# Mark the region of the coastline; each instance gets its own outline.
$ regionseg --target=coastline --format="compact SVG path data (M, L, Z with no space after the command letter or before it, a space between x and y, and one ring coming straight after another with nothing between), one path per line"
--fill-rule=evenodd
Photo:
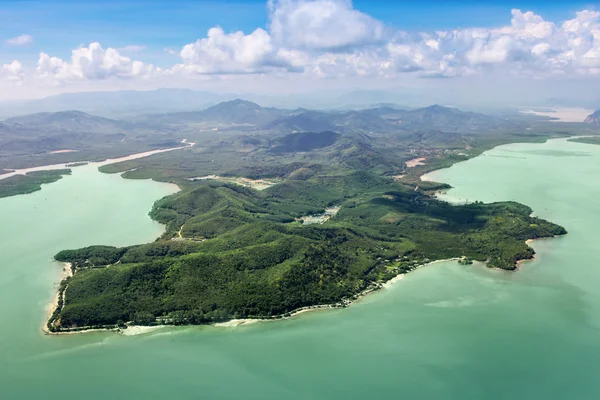
M127 156L111 159L106 159L103 161L80 161L76 163L86 163L86 165L97 165L98 167L121 162L133 160L146 157L157 154L193 147L196 144L192 142L187 142L187 139L183 139L182 142L183 146L165 149L160 149L139 153L132 154ZM11 169L10 172L4 174L0 174L0 180L12 177L18 175L25 175L30 172L47 171L62 169L67 168L67 164L73 164L73 162L66 162L68 163L55 164L19 169Z
M498 268L493 268L500 271L515 272L519 270L524 264L535 261L537 252L536 254L535 249L531 258L517 260L515 264L515 270L506 270ZM557 237L556 235L552 237L544 237L529 239L525 240L525 244L534 249L529 245L534 242L545 239L553 239ZM418 178L422 181L434 181L429 175L438 170L433 170L435 171L430 171L423 174ZM437 190L432 194L439 199L438 194L444 194L443 190ZM455 204L446 200L441 200L447 202L450 204ZM445 168L450 168L449 166Z
M56 334L48 329L47 324L50 319L52 315L59 306L59 300L61 293L58 286L56 293L52 301L46 305L46 318L42 326L42 331L46 334ZM60 285L65 279L73 276L72 269L72 264L67 262L61 262L63 268L59 276L58 285Z
M363 298L382 289L388 289L401 280L409 273L423 267L449 261L457 261L461 259L460 257L436 260L415 266L411 271L399 274L384 282L375 283L363 291L355 295L350 299L344 299L337 303L320 305L306 306L292 311L288 313L278 315L267 318L255 318L233 319L221 322L217 322L204 325L219 328L233 328L250 325L261 322L274 322L294 318L307 313L318 311L347 308ZM98 328L96 327L87 329L83 327L70 331L49 332L46 328L42 328L46 334L53 335L67 335L94 332L114 332L121 335L128 336L135 336L150 333L168 327L173 327L177 325L166 325L131 325L124 329L114 327ZM203 326L201 325L185 324L179 326Z

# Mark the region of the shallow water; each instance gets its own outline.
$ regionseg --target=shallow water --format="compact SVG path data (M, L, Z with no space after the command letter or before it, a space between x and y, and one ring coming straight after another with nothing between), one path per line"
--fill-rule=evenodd
M125 337L110 333L92 333L55 337L44 336L40 330L61 268L50 259L60 249L95 244L124 245L148 241L159 235L163 228L146 217L153 201L175 190L171 186L149 181L124 180L117 176L100 174L91 166L75 168L72 175L45 187L40 192L0 200L0 311L0 395L4 398L95 398L318 399L359 399L381 397L432 399L597 399L600 388L598 365L600 358L600 255L595 251L600 223L600 147L557 140L542 144L516 144L497 148L477 158L431 174L433 179L456 186L445 196L471 200L516 200L531 206L536 215L564 225L570 232L566 237L535 242L537 260L525 264L517 274L490 270L480 265L461 266L453 262L440 263L417 270L387 289L365 298L348 309L308 313L290 320L255 324L234 328L194 327L161 330L148 335Z

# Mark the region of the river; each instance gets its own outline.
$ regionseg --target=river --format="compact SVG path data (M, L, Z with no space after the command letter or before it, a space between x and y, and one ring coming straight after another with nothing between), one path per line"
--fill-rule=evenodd
M259 323L234 328L198 327L167 328L137 337L101 332L47 337L40 332L62 268L51 259L58 250L94 244L125 245L150 241L164 229L146 216L154 200L177 190L173 186L150 181L125 180L116 175L102 175L92 165L74 168L73 173L33 194L0 199L0 363L1 398L100 399L241 399L354 399L377 398L439 399L597 399L600 388L598 365L600 358L600 253L596 251L600 221L600 147L554 140L544 144L515 144L496 148L479 157L431 174L430 178L454 185L445 198L489 201L516 200L532 207L536 215L564 225L570 232L564 237L534 242L537 260L525 263L517 273L490 270L481 265L461 266L454 262L439 263L412 272L389 288L368 296L348 308L308 313L289 320Z

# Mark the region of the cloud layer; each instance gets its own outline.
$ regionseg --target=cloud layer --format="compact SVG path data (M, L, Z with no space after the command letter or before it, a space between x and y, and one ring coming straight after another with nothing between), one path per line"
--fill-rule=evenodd
M298 74L327 78L363 76L391 79L409 73L421 77L454 77L491 74L528 76L533 78L600 75L600 12L587 10L579 11L574 18L558 24L544 20L542 16L514 9L506 25L499 28L477 27L437 32L409 32L387 26L382 22L354 8L351 0L270 0L267 4L268 22L266 28L258 28L251 32L227 32L217 26L210 29L205 36L183 46L176 54L180 60L174 65L162 69L126 56L120 53L136 53L136 58L143 56L143 46L132 46L120 49L104 48L97 42L74 49L68 61L41 52L35 71L25 71L18 61L3 66L4 75L26 79L30 75L55 81L119 79L144 79L160 76L206 76L240 74ZM6 41L14 46L32 42L31 36L24 35Z

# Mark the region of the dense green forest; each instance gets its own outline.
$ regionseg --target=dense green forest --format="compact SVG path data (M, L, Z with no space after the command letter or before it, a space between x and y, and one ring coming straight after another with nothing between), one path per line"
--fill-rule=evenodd
M74 329L93 326L111 326L131 321L136 324L172 323L177 324L198 324L237 318L264 318L279 317L302 307L323 304L344 304L360 293L431 260L460 257L488 262L489 266L512 270L518 260L532 257L534 251L525 244L526 239L551 236L566 233L562 227L531 216L531 208L515 203L475 204L455 206L442 202L408 185L364 171L338 175L319 175L304 179L291 179L260 192L240 186L206 181L156 202L150 215L168 226L165 234L153 243L125 248L94 246L82 249L61 251L55 258L72 264L75 275L64 285L63 305L48 324L52 330ZM299 221L303 216L321 212L330 205L341 205L339 212L325 224L303 225Z
M24 175L17 175L0 180L0 198L5 197L22 194L26 194L40 190L42 184L52 183L57 181L65 175L70 175L71 171L70 169L62 169L58 170L38 171L28 173Z

